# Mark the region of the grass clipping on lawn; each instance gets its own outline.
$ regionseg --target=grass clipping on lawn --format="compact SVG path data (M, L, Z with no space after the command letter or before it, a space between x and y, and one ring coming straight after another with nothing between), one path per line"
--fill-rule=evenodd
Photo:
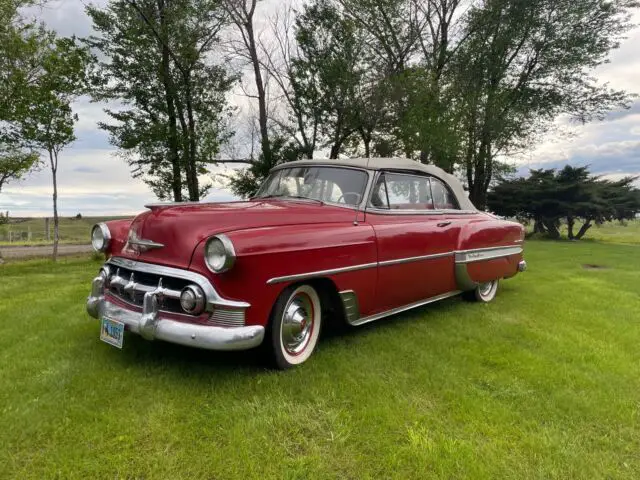
M265 370L253 352L212 353L148 341L128 333L122 352L99 341L99 324L85 313L85 300L99 262L79 259L62 260L57 266L42 260L0 266L0 478L218 478L223 479L280 478L541 478L640 478L640 273L640 250L633 246L533 241L524 246L530 271L502 283L496 301L488 305L465 303L457 297L341 334L325 332L315 355L303 367L284 373ZM606 265L608 269L586 270L584 264Z

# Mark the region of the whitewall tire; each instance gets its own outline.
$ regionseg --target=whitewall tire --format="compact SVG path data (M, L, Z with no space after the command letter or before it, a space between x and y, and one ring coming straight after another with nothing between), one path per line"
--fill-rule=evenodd
M322 308L320 297L315 289L311 285L305 284L289 287L284 290L280 295L274 307L270 320L270 334L269 338L271 359L276 367L280 369L286 369L304 363L313 353L318 342L322 321Z
M484 283L478 285L475 290L464 292L464 298L470 301L485 303L491 302L495 297L497 293L499 282L498 280L488 282Z

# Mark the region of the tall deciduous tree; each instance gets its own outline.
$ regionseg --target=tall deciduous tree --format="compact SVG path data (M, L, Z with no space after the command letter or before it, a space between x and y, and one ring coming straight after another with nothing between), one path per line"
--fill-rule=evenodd
M293 59L292 72L294 91L299 103L320 114L320 130L324 137L324 145L330 149L330 159L336 159L343 149L348 139L358 131L359 111L363 110L364 102L360 95L364 85L366 68L370 65L362 32L354 21L344 16L329 0L319 0L306 7L296 20L296 38L298 45L299 57Z
M74 125L78 118L73 114L71 103L84 91L86 70L89 62L89 55L87 50L78 46L73 38L55 38L54 33L47 33L48 43L43 45L44 49L37 77L30 86L30 103L20 105L17 115L20 136L33 150L46 152L52 176L53 196L54 236L53 261L57 260L59 237L58 192L58 175L59 157L62 150L75 140Z
M19 7L29 5L32 1L0 0L0 192L7 183L21 178L32 169L38 158L37 153L31 152L25 145L18 132L17 113L21 105L28 104L31 100L31 87L37 76L46 31L35 24L23 21L19 14Z
M208 192L210 185L200 186L199 178L214 161L222 144L229 136L224 126L226 117L230 112L225 97L234 80L222 65L218 50L218 34L227 21L219 0L112 0L105 9L89 6L87 10L98 33L85 41L101 53L93 77L94 88L93 95L96 100L115 100L121 103L119 108L106 110L115 123L104 123L100 126L110 133L112 143L120 149L133 168L134 176L141 176L159 198L180 201L185 197L195 202Z
M237 56L246 60L250 66L256 93L256 98L258 105L258 121L260 137L261 151L260 161L267 166L274 166L277 161L274 157L270 140L267 81L263 67L264 63L260 56L259 45L256 30L256 10L259 0L222 0L226 10L241 39L240 43L233 46L233 53Z
M601 117L609 109L627 107L629 98L623 91L614 91L589 76L590 71L605 62L611 49L616 48L621 37L629 27L629 10L639 4L634 0L586 0L579 2L568 0L485 0L471 9L465 29L469 39L459 53L456 80L461 104L465 143L464 167L472 201L481 209L486 205L486 193L492 180L497 159L515 148L527 145L560 114L567 114L582 122Z

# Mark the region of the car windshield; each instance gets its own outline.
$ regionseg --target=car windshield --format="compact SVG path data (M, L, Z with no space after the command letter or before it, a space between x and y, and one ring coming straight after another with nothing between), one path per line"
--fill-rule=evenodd
M338 167L306 166L281 169L271 174L263 184L255 198L272 198L277 197L300 198L354 206L360 204L364 195L368 177L365 171Z

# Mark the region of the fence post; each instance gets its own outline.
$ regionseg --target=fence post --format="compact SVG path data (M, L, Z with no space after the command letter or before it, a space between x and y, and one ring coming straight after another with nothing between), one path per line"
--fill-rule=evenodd
M50 221L49 217L45 217L45 237L47 242L51 241L50 240Z

